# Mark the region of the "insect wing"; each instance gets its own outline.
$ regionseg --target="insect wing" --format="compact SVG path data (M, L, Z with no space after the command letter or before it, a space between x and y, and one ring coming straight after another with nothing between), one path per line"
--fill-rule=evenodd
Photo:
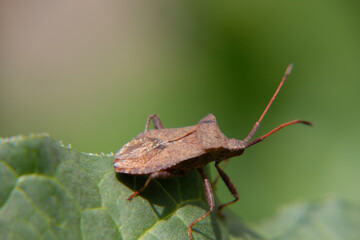
M151 159L156 155L163 150L162 141L158 139L154 138L142 137L136 137L131 141L126 144L115 154L114 167L117 172L128 173L134 173L133 171L142 167Z
M172 167L188 159L194 158L206 153L202 147L199 143L199 139L196 132L195 133L184 137L176 141L165 143L162 151L157 153L155 156L145 163L143 167L144 171L148 169L164 170Z
M138 137L142 137L142 136L150 138L155 138L160 140L164 142L168 142L175 141L184 137L193 132L197 129L197 128L196 124L195 126L191 126L180 128L161 129L157 129L151 130L147 132L144 132L138 135Z

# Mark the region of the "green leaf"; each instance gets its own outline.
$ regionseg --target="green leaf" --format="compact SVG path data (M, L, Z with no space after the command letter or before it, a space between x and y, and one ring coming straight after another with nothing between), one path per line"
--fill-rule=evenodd
M187 230L189 224L207 211L208 207L204 199L201 180L196 171L189 172L184 178L180 178L152 181L145 192L130 202L126 200L129 195L144 184L146 177L121 174L116 175L112 165L114 158L112 154L104 155L99 155L76 152L55 142L45 134L26 137L23 136L0 140L0 239L188 239ZM219 221L216 213L194 225L193 231L195 239L229 239L228 221ZM241 237L243 232L236 230L234 236ZM236 225L239 221L232 219L231 224ZM244 235L249 234L244 230Z
M265 239L288 240L340 240L338 239L355 240L360 239L360 201L348 200L336 197L331 197L323 200L306 203L300 203L289 205L281 210L274 219L271 219L264 222L259 226L259 230Z
M77 152L67 147L62 146L44 134L25 137L21 136L0 140L0 239L188 239L187 228L192 221L206 212L208 207L204 199L201 180L196 171L190 172L183 178L179 178L153 181L145 192L130 202L126 200L129 195L144 184L146 177L121 174L116 175L112 165L113 155L97 155ZM224 220L219 220L215 213L196 224L193 230L195 239L274 239L281 240L360 239L360 202L338 198L331 198L320 201L294 204L283 209L276 217L256 226L258 234L253 232L229 212Z

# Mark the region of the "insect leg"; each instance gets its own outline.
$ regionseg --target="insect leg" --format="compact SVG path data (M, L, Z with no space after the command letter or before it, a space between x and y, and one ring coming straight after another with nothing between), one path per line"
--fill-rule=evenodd
M175 173L163 171L161 172L157 172L151 173L147 180L146 181L143 187L129 196L129 197L127 200L131 201L133 197L137 196L138 195L144 191L151 181L152 179L157 178L167 178L183 176L184 174L184 172Z
M224 217L224 215L222 213L222 209L227 206L232 204L239 200L238 192L237 191L234 185L231 180L221 168L220 167L217 162L215 165L222 179L225 183L231 193L235 198L234 200L228 203L223 204L219 206L218 210L218 214L222 217Z
M153 120L154 128L157 129L164 129L164 127L162 123L162 122L157 114L153 114L148 117L145 129L145 132L147 132L149 127L150 121L151 120Z
M217 175L215 179L212 183L212 187L215 192L216 190L216 186L220 177L220 175ZM223 161L225 163L222 165L222 169L226 169L225 168L227 165L229 161L229 159L227 159Z
M203 180L203 184L205 196L209 209L204 215L195 220L189 225L188 230L188 234L191 240L193 239L192 230L192 228L195 224L203 219L209 215L213 210L215 206L215 202L213 192L211 186L211 184L204 171L202 168L199 168L197 169L201 176Z

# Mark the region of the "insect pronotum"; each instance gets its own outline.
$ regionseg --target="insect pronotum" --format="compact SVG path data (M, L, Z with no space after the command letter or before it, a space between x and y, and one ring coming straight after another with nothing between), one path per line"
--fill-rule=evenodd
M143 187L129 196L129 200L143 192L153 178L166 178L183 176L187 171L195 169L198 171L203 181L203 185L205 196L209 209L206 213L193 221L188 227L188 234L190 239L193 239L192 228L195 224L209 215L214 209L215 203L211 184L203 169L204 166L215 160L215 166L221 178L225 183L231 193L235 198L233 201L220 205L218 209L218 214L223 217L222 209L227 206L234 203L239 199L237 190L231 180L219 165L219 163L232 157L241 155L245 149L255 144L260 142L270 135L287 126L300 123L312 126L311 122L300 120L295 120L284 123L258 138L251 140L258 128L261 122L274 100L292 69L292 65L289 65L279 85L259 119L254 125L245 140L229 139L220 131L214 115L209 114L199 121L197 125L186 127L165 129L159 117L155 114L149 116L146 123L145 131L141 133L132 140L126 144L115 154L114 167L116 172L121 173L135 175L149 175L149 176ZM149 131L149 124L152 119L155 129Z

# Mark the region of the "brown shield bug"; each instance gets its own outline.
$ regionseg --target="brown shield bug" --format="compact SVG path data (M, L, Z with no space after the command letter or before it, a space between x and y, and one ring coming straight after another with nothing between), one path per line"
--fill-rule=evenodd
M230 179L219 165L219 163L232 157L241 155L245 149L255 144L260 142L270 135L287 126L300 123L312 126L311 122L300 120L295 120L288 122L282 124L266 134L254 140L251 140L268 110L281 88L293 66L289 65L280 84L259 119L255 124L248 135L244 140L229 139L220 131L214 115L209 114L199 121L197 125L181 128L175 128L165 129L159 117L155 114L151 115L147 120L145 131L141 133L132 140L126 144L115 154L114 167L116 172L121 173L135 175L149 175L149 176L143 187L129 196L128 201L145 190L153 178L165 178L176 177L184 175L187 171L195 169L198 171L203 180L203 185L205 196L209 209L206 213L195 220L188 227L188 232L190 239L193 239L192 232L192 228L195 224L209 215L215 207L215 203L211 184L203 169L204 166L215 160L215 166L220 176L235 199L231 202L220 205L218 209L219 216L223 216L221 212L224 207L234 203L239 199L237 191L234 185ZM155 129L149 131L149 124L152 119Z

